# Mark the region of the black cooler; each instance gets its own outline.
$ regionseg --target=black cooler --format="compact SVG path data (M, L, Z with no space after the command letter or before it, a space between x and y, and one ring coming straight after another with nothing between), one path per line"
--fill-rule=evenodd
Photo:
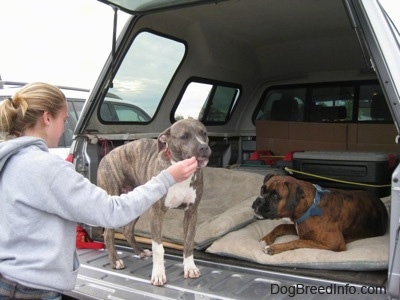
M389 196L391 191L390 185L392 173L397 163L397 155L392 153L376 152L331 151L305 151L303 152L295 152L293 155L293 169L300 172L294 172L294 176L299 179L306 180L324 187L328 187L344 189L362 189L367 190L375 194L379 197Z

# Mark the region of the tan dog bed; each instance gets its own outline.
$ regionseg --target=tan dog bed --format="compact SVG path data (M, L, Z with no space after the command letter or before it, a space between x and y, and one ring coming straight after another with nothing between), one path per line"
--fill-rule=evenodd
M359 240L347 244L347 251L337 252L328 250L314 249L300 249L292 250L273 255L265 254L259 241L262 237L273 229L277 225L283 223L292 223L288 220L263 220L257 221L237 231L228 234L213 243L205 252L242 259L268 265L318 269L343 270L356 270L360 271L375 270L382 270L387 269L388 263L389 231L383 236ZM278 238L275 243L287 242L298 238L297 236L291 235Z
M263 181L264 175L249 172L218 168L207 167L203 169L204 177L204 190L202 199L198 209L198 216L195 240L195 249L204 249L214 241L227 233L241 228L255 221L251 205L260 192L260 188ZM183 229L182 225L184 212L182 210L172 209L166 213L163 229L163 240L174 243L183 244ZM147 211L139 220L136 226L135 234L145 237L150 237L150 225L149 214Z
M200 250L204 249L210 253L246 260L268 265L338 270L381 270L387 268L388 262L389 232L384 236L360 240L347 244L347 250L342 252L335 252L327 250L311 249L298 249L271 256L264 253L259 242L260 238L269 232L278 224L291 222L287 220L267 220L255 221L251 207L253 202L259 194L264 175L257 173L219 168L206 167L204 171L204 192L202 201L199 207L195 244L195 248ZM183 244L183 234L182 230L183 210L171 210L167 212L164 224L163 235L165 241L179 245ZM142 216L137 225L135 233L144 237L150 237L149 228L149 216L147 212ZM285 236L277 239L276 244L298 238L297 236ZM382 199L388 207L390 203L390 196Z

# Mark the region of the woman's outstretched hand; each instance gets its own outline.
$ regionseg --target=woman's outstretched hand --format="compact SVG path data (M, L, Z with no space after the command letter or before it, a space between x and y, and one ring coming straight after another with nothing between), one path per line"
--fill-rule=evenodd
M185 180L191 176L196 170L198 166L198 162L194 156L192 157L178 162L174 164L167 168L167 170L174 178L176 182L180 182Z

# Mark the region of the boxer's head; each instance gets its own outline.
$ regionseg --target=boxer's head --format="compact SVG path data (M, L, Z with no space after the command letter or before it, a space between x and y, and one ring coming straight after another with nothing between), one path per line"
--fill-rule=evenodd
M256 218L261 219L274 219L288 217L292 217L293 213L304 193L302 189L297 182L297 180L289 176L273 175L266 175L261 189L261 195L253 202L252 206Z

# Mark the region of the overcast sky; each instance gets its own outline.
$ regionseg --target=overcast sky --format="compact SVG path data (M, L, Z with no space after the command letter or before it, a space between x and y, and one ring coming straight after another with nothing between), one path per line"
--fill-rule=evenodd
M58 85L86 88L91 89L111 49L113 21L113 11L110 7L95 0L0 0L0 74L3 80L28 82L35 81L44 81ZM400 7L400 0L382 0L388 5ZM119 30L126 19L126 14L120 19Z
M58 85L71 86L91 89L111 49L113 21L113 11L110 7L95 0L0 0L0 74L3 80L28 82L35 81L43 81ZM126 15L120 20L125 21ZM119 29L123 26L120 21Z

